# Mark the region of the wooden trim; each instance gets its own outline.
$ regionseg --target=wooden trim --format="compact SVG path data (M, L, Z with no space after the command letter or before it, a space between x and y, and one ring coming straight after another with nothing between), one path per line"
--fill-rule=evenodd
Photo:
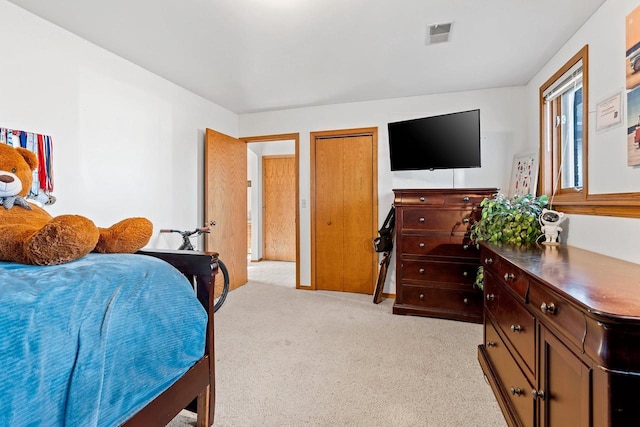
M299 141L299 133L290 133L286 134L278 134L270 135L250 136L237 138L245 143L262 142L271 142L287 140L292 140Z
M587 195L586 202L557 201L557 198L554 202L554 207L566 213L573 214L589 215L612 216L617 217L640 218L640 193L635 192L633 193L616 193Z
M316 232L315 228L316 220L316 208L315 204L316 184L315 176L316 160L316 142L318 139L339 137L349 137L365 135L372 137L372 189L373 227L371 236L376 236L378 231L378 138L378 127L369 127L367 128L357 128L336 130L314 131L310 133L310 162L311 166L310 181L310 195L311 221L310 225L311 235L311 290L316 290ZM378 272L378 254L374 251L372 259L372 272ZM372 295L375 290L377 278L377 274L373 274L371 290Z
M551 198L560 206L563 202L586 202L588 192L588 154L589 126L588 122L589 98L589 64L588 45L585 45L541 86L539 90L539 121L540 141L539 145L540 161L540 194L556 195ZM552 138L551 153L546 152L545 145L547 134L544 124L545 120L544 107L545 103L543 93L548 88L580 60L582 60L583 75L582 79L583 91L583 148L582 152L583 184L581 191L576 191L572 189L555 188L560 182L559 176L561 172L559 168L561 157L556 145L560 143L556 138Z
M315 141L315 138L321 138L344 137L349 137L361 135L372 135L374 138L374 142L377 142L377 127L370 127L368 128L358 128L339 130L317 131L313 131L310 135L316 137L312 139Z
M310 188L309 206L310 210L310 242L311 246L310 257L310 279L311 281L309 289L315 291L317 282L316 277L315 261L316 259L316 231L315 227L316 223L316 203L315 199L316 189L315 169L316 161L316 140L315 133L311 132L310 135Z
M581 191L577 191L570 189L560 189L552 198L553 208L571 214L607 216L635 218L640 218L640 192L596 194L589 194L588 172L589 132L588 116L589 66L588 44L587 44L548 80L540 88L540 121L539 125L540 139L539 153L540 163L539 186L541 194L553 195L555 190L554 183L557 177L555 171L558 160L545 152L544 147L546 134L544 126L544 106L543 91L582 58L583 61L583 109L584 119L583 127L584 131L583 154L584 185Z
M296 289L300 289L300 231L300 181L299 174L300 169L299 156L299 133L290 133L286 134L280 134L242 137L238 138L240 140L246 143L257 142L274 142L288 140L294 140L295 169L296 173L295 181L296 195L295 193L296 213L296 267Z

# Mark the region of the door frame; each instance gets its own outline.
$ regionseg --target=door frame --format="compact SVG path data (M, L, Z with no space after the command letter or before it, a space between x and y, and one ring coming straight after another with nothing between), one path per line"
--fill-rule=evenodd
M269 142L276 142L290 140L294 140L295 173L295 199L296 209L295 213L296 233L296 258L295 262L296 266L296 289L307 289L307 287L300 287L300 211L299 196L300 192L299 177L299 133L290 133L288 134L283 134L267 135L240 137L239 140L246 143Z
M372 150L372 209L373 213L372 230L372 239L377 235L378 211L378 127L371 127L367 128L359 128L310 132L310 196L311 220L310 224L311 240L311 290L317 290L316 275L317 270L316 261L316 180L316 143L317 139L362 136L371 136L373 145ZM374 293L377 276L378 254L373 250L372 263L373 280L371 286L371 292ZM325 266L325 268L330 268L330 266Z

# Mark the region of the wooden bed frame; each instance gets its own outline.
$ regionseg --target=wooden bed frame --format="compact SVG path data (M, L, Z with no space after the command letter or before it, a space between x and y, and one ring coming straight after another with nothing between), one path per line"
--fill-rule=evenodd
M209 286L218 270L218 253L212 252L181 251L175 250L144 250L137 253L156 257L168 262L190 279L196 286L198 299L207 311L208 315L205 350L202 358L198 361L181 377L171 386L122 425L128 427L139 427L165 426L183 409L197 398L197 427L209 427L213 424L215 403L214 336L214 299L213 292L209 292Z

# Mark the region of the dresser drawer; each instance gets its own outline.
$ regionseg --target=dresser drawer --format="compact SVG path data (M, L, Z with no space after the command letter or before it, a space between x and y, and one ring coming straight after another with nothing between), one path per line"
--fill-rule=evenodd
M535 319L526 309L523 305L516 300L490 272L485 272L484 283L485 308L487 313L493 316L497 327L501 330L516 352L524 362L531 374L535 374L535 343L536 339L535 326Z
M404 208L402 211L403 230L434 231L463 232L468 230L473 220L473 216L471 210L457 209L436 209L430 210L414 208Z
M444 311L481 313L483 308L482 293L476 290L471 290L449 289L430 286L424 286L405 284L401 288L403 304L424 307L436 307L440 310Z
M402 270L401 275L401 280L414 280L455 283L472 285L475 280L478 264L440 261L414 260L402 260L401 263Z
M492 322L488 318L485 322L485 350L498 376L498 381L502 387L505 397L509 399L522 425L529 425L534 419L535 404L536 400L532 398L531 393L534 388L523 373L511 355L507 347L497 332Z
M490 197L490 195L482 194L444 194L444 202L445 206L454 206L458 205L474 207L479 205L485 198Z
M529 278L520 270L508 262L497 256L492 252L482 246L480 253L480 260L485 270L490 272L496 277L507 287L517 294L522 302L528 302L529 282Z
M396 204L408 205L412 205L430 207L443 206L444 202L444 196L440 193L431 193L423 192L425 193L415 192L411 193L401 192L400 199L396 198Z
M567 338L580 349L584 348L582 343L586 333L586 320L581 312L575 307L571 305L563 298L558 297L555 293L545 288L536 282L532 282L530 293L530 308L535 312L537 317L543 322L550 323L557 328L559 332Z
M439 257L450 257L471 258L475 261L477 261L479 254L477 247L471 244L469 238L466 234L458 233L442 233L440 234L416 235L404 235L402 241L402 248L403 254L412 255L425 255Z

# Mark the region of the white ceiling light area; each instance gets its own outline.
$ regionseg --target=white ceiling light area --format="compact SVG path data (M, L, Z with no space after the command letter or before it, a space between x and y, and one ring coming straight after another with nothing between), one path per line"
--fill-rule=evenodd
M8 0L13 3L75 34L236 113L242 113L499 87L524 85L606 0L548 0L526 1L500 0L204 0L113 0L106 2L88 2L84 0ZM446 43L435 43L427 32L434 23L453 23ZM437 40L445 37L436 33Z

